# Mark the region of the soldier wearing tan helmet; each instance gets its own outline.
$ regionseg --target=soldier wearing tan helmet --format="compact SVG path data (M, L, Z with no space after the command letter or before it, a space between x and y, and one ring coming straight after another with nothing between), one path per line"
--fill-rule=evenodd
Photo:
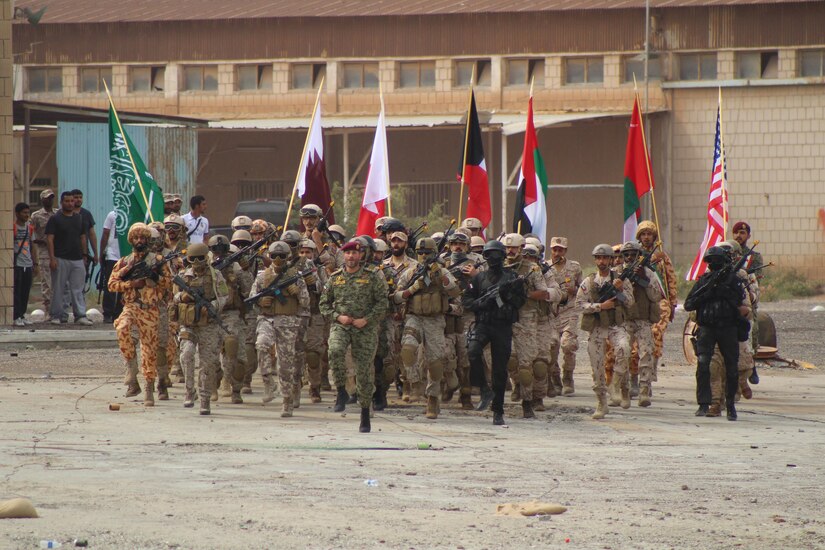
M141 348L141 368L146 384L144 406L154 406L155 381L157 377L157 361L159 312L164 296L171 284L171 275L167 264L154 271L149 277L123 280L128 271L142 261L151 266L162 258L149 251L150 230L144 223L136 223L129 230L127 238L133 249L132 254L122 258L115 264L109 282L109 291L121 293L124 304L123 310L115 323L119 346L127 365L127 397L136 395L141 392L137 380L136 346L132 336L133 329L137 331Z
M264 296L255 301L258 313L256 346L260 372L264 383L264 394L262 400L264 404L271 402L274 398L276 375L279 382L283 399L281 417L292 417L296 390L296 380L302 368L298 363L296 348L302 329L301 311L309 306L309 296L304 278L299 278L283 290L283 301L273 296ZM276 241L268 248L272 264L257 276L249 295L254 295L269 286L278 279L288 279L298 274L298 269L290 260L292 253L290 246L284 241ZM277 373L274 369L274 359L277 355ZM300 392L299 385L296 392Z
M326 350L329 333L329 326L319 309L319 302L328 277L325 269L318 269L315 277L305 281L309 295L309 316L306 328L305 339L305 371L307 380L309 384L309 396L312 403L321 403L322 374L326 363L328 363ZM317 247L315 241L308 239L303 239L299 245L299 253L308 263L314 263L318 258Z
M244 318L247 322L242 325L239 337L244 348L243 358L244 372L241 394L251 394L251 379L257 368L257 352L255 346L256 335L255 318L249 307L245 306ZM250 251L250 255L242 257L238 264L241 268L242 272L240 276L243 288L250 288L257 274L257 266L261 264L255 251ZM230 241L232 245L236 246L241 250L254 243L249 230L238 230L233 233ZM248 291L242 298L248 298Z
M481 221L478 219L473 217L464 219L460 225L460 227L467 228L471 233L471 237L480 236L484 228Z
M157 380L158 400L168 400L168 388L172 386L170 375L171 368L176 374L180 373L177 339L178 324L169 319L169 310L173 297L171 285L164 294L162 302L159 306L159 330L157 358L157 366L158 376ZM157 221L149 224L150 229L156 231L150 239L150 247L152 252L164 257L174 253L167 246L167 237L164 222ZM173 277L182 266L182 259L174 258L167 263Z
M231 223L231 227L233 231L243 230L250 231L252 224L252 219L247 216L243 215L239 215L234 218Z
M186 249L188 243L186 239L185 224L183 218L177 214L173 213L164 218L164 225L166 232L167 244L167 248L176 252L180 252Z
M612 267L614 254L611 245L601 244L595 247L593 251L597 271L584 279L577 293L576 302L582 313L581 329L589 333L588 344L588 352L593 373L593 386L597 399L597 408L591 418L602 419L608 412L608 396L604 368L605 345L609 341L616 354L616 375L620 380L626 376L630 352L630 343L628 334L624 324L628 309L634 304L633 285L618 278L618 273ZM600 291L607 285L615 286L616 296L604 301L599 300ZM629 405L629 394L627 400Z
M519 310L519 319L513 326L513 347L508 367L512 383L515 400L521 399L523 418L534 418L533 403L540 402L546 396L547 386L547 364L536 360L539 356L539 344L538 327L540 312L546 302L557 302L561 297L557 289L548 289L547 284L537 264L525 260L521 254L525 244L523 236L515 232L504 236L502 240L507 255L505 267L513 271L519 276L525 278L525 286L527 293L527 300Z
M573 374L576 366L576 353L579 347L578 339L579 311L576 305L576 294L583 279L582 269L580 263L567 258L568 242L567 237L551 237L550 246L550 261L551 267L549 271L559 285L563 295L558 307L554 324L554 334L551 340L550 361L550 382L553 386L555 393L569 397L575 394L574 378ZM563 358L562 365L558 364L560 352Z

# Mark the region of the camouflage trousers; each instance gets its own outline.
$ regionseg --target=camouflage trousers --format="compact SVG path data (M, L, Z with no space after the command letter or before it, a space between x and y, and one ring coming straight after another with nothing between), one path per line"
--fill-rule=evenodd
M532 399L542 399L548 395L548 385L551 383L550 378L553 373L551 370L551 351L558 337L558 333L555 328L555 319L548 316L539 316L537 320L537 355L533 362L533 371L534 381ZM556 367L558 375L558 363Z
M399 350L394 349L394 341L396 337L395 333L396 327L390 316L386 316L381 322L379 326L378 346L376 356L382 358L383 362L383 387L390 387L395 381L398 372L397 363L401 359L398 356ZM399 349L400 347L400 338L399 340Z
M233 392L240 392L245 375L246 355L245 349L242 343L245 334L246 324L237 309L221 312L221 319L229 330L229 334L221 330L222 341L221 346L220 361L222 376L229 381Z
M43 310L48 318L50 310L52 292L51 285L51 277L50 260L47 249L45 254L40 251L43 247L41 246L38 250L38 257L37 259L40 270L40 283L43 306Z
M725 392L726 380L724 360L717 346L711 359L710 368L710 378L712 403L725 404ZM750 339L746 342L739 342L739 354L738 367L740 388L744 384L752 373L754 366L753 354ZM737 388L737 398L741 393L741 389Z
M247 322L243 327L243 335L239 337L243 342L245 353L245 371L243 383L246 386L250 385L252 378L258 367L258 363L256 343L257 335L257 320L252 314L247 314Z
M660 320L656 323L650 324L652 336L652 372L650 381L654 382L658 380L657 373L658 362L662 354L664 334L670 322L670 306L668 300L661 300L659 305L661 315ZM629 367L629 372L633 375L640 374L639 363L640 362L639 351L636 341L632 343ZM614 358L612 354L612 350L609 350L606 360L605 366L609 382L612 374Z
M320 389L323 369L322 365L327 345L328 332L326 320L319 312L311 315L306 331L305 358L306 377L311 388Z
M307 314L299 316L301 322L299 326L299 330L295 345L295 357L297 373L296 374L296 385L295 390L299 392L303 385L303 379L306 368L306 340L309 324L311 320L311 316L308 312Z
M211 323L205 326L195 327L182 326L180 330L180 361L184 376L187 393L193 393L195 389L196 363L196 356L199 370L197 388L201 401L208 404L212 392L215 388L217 371L220 367L220 360L219 356L223 331L216 325Z
M114 324L116 330L119 348L127 363L134 361L137 352L135 342L132 336L133 328L137 331L141 349L141 370L146 381L151 382L157 378L157 356L158 342L159 308L155 307L143 309L137 304L133 302L124 305L123 311Z
M256 345L259 371L265 381L272 379L277 361L277 374L282 396L291 399L296 389L300 389L301 379L301 370L297 359L296 346L301 330L301 317L284 315L268 316L260 315L257 320L256 337Z
M637 364L637 371L639 375L639 380L642 385L648 385L655 380L654 375L654 361L653 357L654 341L651 322L643 320L633 320L625 322L625 326L632 343L632 350L636 350ZM629 369L632 374L634 372L632 361L629 365Z
M627 372L630 352L630 339L627 332L623 326L613 326L605 328L597 325L589 335L587 349L591 365L594 392L598 398L607 396L607 391L604 364L606 349L608 341L613 348L616 358L615 373L621 377Z
M378 341L377 326L368 326L363 329L358 329L353 326L345 326L335 322L331 326L328 347L329 364L332 371L336 387L341 388L346 386L346 378L345 359L348 348L350 350L355 370L356 386L359 404L361 408L369 408L375 391L373 362L377 348Z
M551 375L564 371L574 371L576 364L576 353L579 348L578 339L579 312L574 308L563 310L554 320L554 337L551 342L550 351L550 364L549 371ZM563 362L560 369L559 360L560 351L563 357Z
M469 363L467 352L466 338L464 328L464 322L462 317L451 317L449 316L445 318L446 324L445 338L446 346L445 350L446 358L443 381L442 385L444 390L452 392L462 387L461 381L462 376L466 379L465 384L469 391Z
M446 360L445 319L443 315L423 316L408 314L405 321L403 334L401 340L401 356L407 375L407 379L411 384L426 381L425 395L430 396L441 397L441 384L444 373L444 367ZM418 357L419 345L423 350L423 364L419 362Z
M513 325L512 352L508 364L508 369L515 393L516 389L522 400L530 400L535 398L534 385L536 378L534 370L534 362L538 355L538 311L520 311L519 316L519 321ZM546 371L545 369L543 387L546 395ZM540 382L539 388L543 386Z
M158 377L163 379L168 376L170 369L174 370L179 367L179 347L177 338L177 334L179 329L179 323L169 320L169 306L162 303L159 307L159 320L158 339L157 362Z

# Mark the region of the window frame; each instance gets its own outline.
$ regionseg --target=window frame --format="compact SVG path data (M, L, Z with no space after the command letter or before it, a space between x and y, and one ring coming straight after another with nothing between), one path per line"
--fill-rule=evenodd
M272 91L273 75L272 64L260 63L243 63L235 66L235 90L242 93L256 93ZM243 89L241 87L240 71L244 68L256 68L256 87ZM270 82L266 83L267 74L267 68L269 73L268 78Z
M26 76L26 93L35 94L63 94L63 80L62 78L63 66L29 66L25 68ZM30 86L31 78L30 71L43 71L44 89L36 91L31 90ZM53 90L49 88L50 77L49 72L56 72L59 78L60 88Z
M378 61L354 61L342 63L342 68L340 80L341 90L375 90L379 89L380 83L380 67ZM346 68L356 67L360 67L360 76L359 85L355 86L348 86L346 83ZM376 80L376 86L367 86L366 84L367 66L375 66Z
M735 78L741 80L770 80L778 78L778 65L779 61L778 50L760 50L756 51L737 51L735 55ZM760 64L760 72L759 76L743 76L741 61L747 56L753 55L758 55ZM777 73L775 76L765 76L766 71L771 57L776 57Z
M683 81L713 81L718 80L718 52L684 52L677 55L677 64L678 78L674 74L674 80ZM684 60L690 57L695 57L697 69L696 77L686 78L682 77L682 69ZM715 70L713 77L705 77L702 70L703 62L707 58L712 58Z
M564 59L564 86L595 86L604 85L604 56L570 56L565 58ZM584 61L585 65L584 72L584 82L570 82L568 79L569 72L568 68L571 61ZM591 62L599 61L601 65L601 80L595 81L590 80L591 69L590 71Z
M195 64L193 65L183 65L181 73L181 82L180 91L184 93L200 93L213 94L218 92L220 84L219 77L218 65L210 64ZM193 69L199 69L201 72L201 88L187 88L187 72ZM216 84L215 89L205 89L206 76L204 72L208 69L214 69L215 73L215 78Z
M802 78L820 78L825 77L825 49L803 49L798 51L798 76ZM818 54L819 58L819 70L818 74L809 74L807 75L803 73L803 66L802 61L805 54Z
M311 62L300 62L290 63L289 70L290 75L289 84L289 90L302 91L317 89L321 76L326 76L327 64L326 62ZM299 67L310 67L310 78L311 82L309 87L295 87L294 68Z
M465 83L459 82L459 65L466 63L474 63L475 71L475 79L473 82L472 69L470 78L475 88L488 88L492 87L492 58L480 58L470 59L466 58L464 59L456 59L453 63L453 73L454 71L453 84L453 88L466 88L470 85L469 81ZM482 82L482 77L486 78L487 82Z
M397 88L407 90L424 89L433 89L436 85L436 64L434 60L409 60L407 61L399 61L397 67ZM417 77L415 85L403 85L402 81L403 67L405 65L410 66L415 65L417 69ZM431 65L433 76L432 84L422 84L422 73L423 65Z
M540 69L540 79L536 78L534 83L539 85L539 87L543 87L545 82L545 72L546 62L544 57L515 57L505 59L506 77L505 86L510 87L529 87L531 83L536 75L536 71ZM510 81L511 73L511 65L517 62L527 62L526 78L526 82L521 82L515 83Z
M628 62L637 62L641 64L641 74L636 74L636 82L644 82L644 60L633 59L639 54L631 56L622 56L622 83L625 84L633 83L634 81L632 73L628 75ZM648 80L653 81L663 81L663 64L661 55L657 55L657 57L650 57L648 61ZM650 70L655 63L659 69L659 74L657 75L652 74Z
M165 89L165 75L166 65L134 65L128 67L128 86L127 93L134 94L157 94L164 93ZM137 70L149 70L149 87L147 90L141 89L139 90L134 88L134 72ZM155 90L159 76L162 71L162 77L159 82L164 85Z

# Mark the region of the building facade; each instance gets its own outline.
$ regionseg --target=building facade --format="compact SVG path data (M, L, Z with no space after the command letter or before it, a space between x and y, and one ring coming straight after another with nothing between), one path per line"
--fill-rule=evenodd
M130 5L96 9L92 0L52 0L39 25L14 25L15 99L106 108L105 80L119 109L210 120L210 127L198 130L197 191L209 197L212 223L228 223L237 200L289 195L317 90L320 86L328 177L347 188L363 185L380 95L386 104L391 183L409 188L408 213L421 215L440 200L457 213L459 165L470 82L475 86L493 202L493 234L510 227L528 96L532 87L541 150L549 173L549 233L570 236L572 254L583 259L597 242L615 242L621 237L623 168L629 116L637 89L646 112L658 210L665 245L680 265L690 264L704 232L719 88L722 94L731 220L748 219L766 258L815 273L824 259L821 219L825 220L825 98L825 2L653 1L649 19L643 1L613 2L607 0L441 3L428 7L397 1L323 5L311 1L249 2L234 8L212 0L159 2L156 11ZM43 185L64 186L54 154L55 129L32 131L26 167L16 155L17 198L33 197ZM38 2L17 2L35 8Z

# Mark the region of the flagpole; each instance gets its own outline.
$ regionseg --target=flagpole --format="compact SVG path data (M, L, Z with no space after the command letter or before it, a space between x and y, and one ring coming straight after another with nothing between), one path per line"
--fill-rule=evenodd
M388 216L392 217L391 197L389 175L389 166L387 146L387 140L386 123L384 107L383 92L383 87L379 81L379 93L381 118L385 127L382 128L384 134L383 145L383 156L386 163L385 170L384 170L387 195L387 206Z
M721 186L723 209L723 240L727 240L728 214L728 203L726 180L726 173L725 154L723 134L722 105L722 101L721 86L718 89L718 105L720 149L721 167Z
M295 196L308 146L310 137L312 132L313 124L316 117L321 95L323 88L325 76L322 76L317 94L304 145L299 164L298 171L296 175L295 182L291 194L289 205L286 213L286 217L283 226L285 232L288 228L288 222L294 202Z
M120 132L128 155L139 187L151 222L155 222L152 212L151 205L148 200L139 174L126 138L126 135L123 129L107 85L105 79L102 79L107 96Z
M471 74L470 89L467 112L467 119L465 129L465 138L463 155L462 168L461 182L459 202L458 220L459 226L462 221L463 194L465 185L466 169L466 163L468 151L469 134L471 119L471 112L473 96L473 88L476 66L474 62Z
M643 143L647 171L652 205L654 214L654 222L656 226L657 234L657 246L662 247L661 232L659 222L654 190L654 184L651 172L651 165L648 148L646 142L644 120L643 115L640 119L640 126ZM636 87L635 72L634 75L634 100L639 109L640 113L644 114L641 108L638 92Z

